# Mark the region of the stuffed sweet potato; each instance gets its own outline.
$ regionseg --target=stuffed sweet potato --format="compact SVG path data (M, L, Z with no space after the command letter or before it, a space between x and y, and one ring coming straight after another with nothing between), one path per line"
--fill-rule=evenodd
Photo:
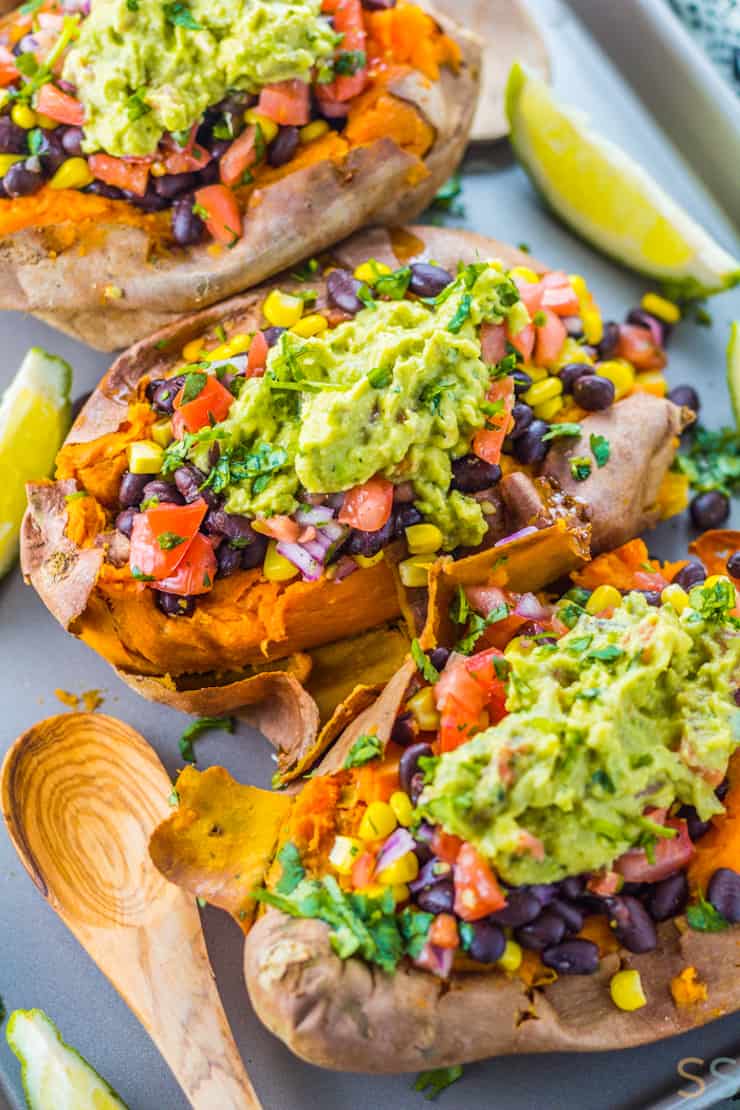
M656 372L601 358L591 343L567 335L565 319L597 341L601 318L581 280L550 272L513 250L474 234L428 229L362 234L294 273L177 323L131 349L116 362L79 416L57 460L57 481L31 485L21 553L24 572L59 621L95 648L145 695L200 710L233 709L243 692L238 676L405 617L413 630L423 622L428 570L440 551L464 559L491 551L504 569L511 538L562 522L573 539L567 573L591 550L618 544L684 504L685 480L667 473L680 432L692 415L642 387L656 388ZM651 345L653 362L662 364L663 352ZM579 304L587 324L572 323Z
M737 590L728 573L710 575L700 562L652 562L642 541L634 541L575 572L574 585L560 600L499 588L485 575L474 584L452 563L436 568L444 576L424 638L378 700L358 716L292 800L236 784L221 767L181 773L178 810L154 833L149 852L165 876L230 911L247 931L244 973L251 1000L262 1021L300 1057L328 1068L374 1072L424 1070L512 1052L601 1050L645 1043L686 1030L738 1008L740 755L737 726L740 644ZM280 833L270 835L267 814L279 810Z
M0 307L26 310L104 351L127 346L173 318L245 289L370 223L399 223L424 209L462 157L477 99L480 59L479 40L441 15L438 19L409 2L342 0L244 0L228 5L197 0L173 6L160 0L121 1L83 6L66 15L60 0L22 6L0 21L0 152Z

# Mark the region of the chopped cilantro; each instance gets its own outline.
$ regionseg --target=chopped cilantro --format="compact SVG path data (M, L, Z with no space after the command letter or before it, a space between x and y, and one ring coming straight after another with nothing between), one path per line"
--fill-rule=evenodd
M145 574L138 566L134 565L131 569L132 576L135 580L147 582L156 581L154 576Z
M186 542L185 538L173 532L166 531L157 536L157 541L160 549L167 551L172 550Z
M593 638L591 634L586 635L569 639L566 644L566 648L570 654L577 655L581 654L589 648Z
M471 608L466 594L462 585L458 585L454 596L449 608L449 614L452 621L459 625L465 624L471 612Z
M570 423L564 422L551 425L550 429L542 438L543 442L554 440L556 438L580 436L582 429L580 423Z
M461 298L460 303L456 311L447 326L447 330L454 334L459 333L465 322L469 319L472 305L472 297L470 293L465 293Z
M165 17L172 25L181 27L191 30L199 30L203 29L201 24L196 21L188 6L179 0L164 5L164 11Z
M390 369L381 367L376 367L368 373L367 377L369 383L373 388L380 389L387 387L390 383L392 379L392 373Z
M365 67L367 63L367 57L365 51L359 50L353 51L341 51L334 60L334 73L340 76L352 76Z
M432 684L438 681L440 676L438 672L416 638L413 638L411 645L411 654L418 670L427 681Z
M376 310L376 303L373 298L372 293L368 285L363 282L357 291L357 296L364 306L364 307L372 310Z
M585 456L576 456L570 459L570 470L573 477L578 481L583 481L587 479L591 473L592 467L591 460Z
M83 490L79 490L72 493L65 495L65 501L70 502L82 499L87 497L88 495L87 491Z
M471 613L468 620L467 633L455 646L455 650L465 655L471 654L484 631L491 625L507 618L509 614L509 609L505 603L500 603L492 608L485 618L476 613Z
M615 794L615 787L613 781L606 771L602 769L597 769L590 778L593 784L600 787L606 792L610 794Z
M531 254L531 248L529 244L525 242L521 242L517 244L517 248L524 253Z
M292 894L298 885L305 877L305 870L302 864L300 854L295 844L287 840L276 857L282 868L281 876L275 888L278 893L286 895Z
M151 106L145 101L144 96L146 92L146 87L140 87L128 97L125 103L126 112L130 121L134 122L152 111Z
M593 660L597 660L605 662L613 662L620 658L624 655L624 649L615 644L608 644L603 647L594 649L588 652L587 659Z
M353 767L361 766L383 754L383 744L377 736L372 734L362 734L352 745L344 761L343 769L349 769Z
M698 903L690 905L686 912L686 918L691 928L698 931L719 932L729 927L729 923L725 918L700 892Z
M182 399L182 405L189 403L198 397L205 387L207 383L208 375L202 371L192 372L187 374L183 388Z
M462 193L462 182L459 173L454 173L439 190L432 201L431 208L434 215L439 219L443 213L451 216L458 217L464 216L465 212L464 206L459 200Z
M311 258L291 273L291 276L295 279L302 282L312 280L318 272L319 268L319 261L315 258Z
M408 265L388 274L381 275L375 283L374 290L380 296L385 296L392 300L402 300L406 295L411 278L411 269Z
M414 1090L424 1093L426 1099L431 1101L435 1099L448 1087L460 1079L463 1073L463 1066L458 1065L449 1067L421 1072L414 1084Z
M536 311L533 317L532 321L535 327L543 327L547 322L547 314L543 311Z
M128 10L132 12L137 12L139 9L139 5L138 0L126 0L126 5Z
M232 717L202 717L195 720L185 728L179 740L179 748L181 756L185 761L194 764L196 763L194 748L194 743L204 733L211 730L220 730L232 733L235 724Z
M210 218L210 214L208 210L198 203L194 203L191 210L193 214L204 221L208 221Z
M695 587L691 590L689 595L691 607L707 622L723 621L727 619L736 602L736 593L734 585L727 579L721 578L709 586L703 585Z
M740 432L733 428L726 427L717 431L708 429L700 425L695 428L689 449L677 457L675 465L680 472L686 475L692 488L699 493L717 490L728 496L740 491Z
M608 461L610 457L610 442L605 436L598 434L591 434L590 439L590 447L598 468L603 467Z
M27 145L30 156L39 154L43 145L44 139L43 131L39 128L33 128L27 132Z

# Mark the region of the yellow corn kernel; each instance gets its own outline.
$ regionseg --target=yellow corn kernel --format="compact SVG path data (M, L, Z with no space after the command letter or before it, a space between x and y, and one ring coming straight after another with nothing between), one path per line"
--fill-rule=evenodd
M407 793L403 791L396 791L391 796L389 800L389 804L395 815L399 825L406 827L410 825L413 819L413 807L410 799Z
M671 583L662 590L661 595L661 602L671 606L679 616L689 604L689 596L681 586L676 583Z
M561 411L564 406L564 400L562 396L557 396L550 400L533 407L534 416L538 419L549 422Z
M277 135L279 128L276 122L252 108L245 112L244 119L246 123L259 126L264 140L267 144L271 143Z
M251 335L244 333L239 333L210 351L201 352L201 359L206 361L213 362L227 360L236 356L248 352L252 339Z
M155 162L151 165L150 172L153 177L161 177L166 175L167 171L165 165L161 162Z
M112 301L121 300L124 296L124 291L120 286L113 284L107 284L103 290L103 295L106 300Z
M317 139L329 132L329 124L324 120L315 120L299 129L299 138L302 143L308 143Z
M298 573L298 569L287 559L278 552L275 541L271 540L266 551L263 568L263 575L270 581L287 581L295 577Z
M587 343L594 346L598 345L603 340L603 323L600 311L595 307L583 308L580 313L584 337Z
M37 115L33 109L28 105L23 103L16 103L11 110L11 118L14 123L26 130L34 128L37 124Z
M36 113L37 117L37 125L45 130L54 130L60 126L59 121L55 120L48 116L42 113Z
M680 513L687 507L690 487L687 475L669 471L664 477L659 489L656 504L661 519L667 519Z
M417 724L422 731L436 731L439 725L440 717L435 703L433 687L425 686L410 698L406 705L407 710L412 713Z
M344 836L336 836L328 858L333 867L341 874L347 875L351 873L352 868L357 858L363 850L362 842L356 838Z
M73 157L66 160L57 170L49 182L49 187L53 189L83 189L94 180L94 176L91 172L85 158L79 157Z
M734 586L729 577L725 575L720 575L716 574L708 576L702 585L705 588L711 588L719 584Z
M149 440L131 442L127 449L129 471L134 474L158 474L161 468L165 450L158 444Z
M304 302L301 298L285 293L278 289L273 289L266 299L262 307L263 314L271 325L288 328L293 327L300 319L303 313Z
M151 428L152 439L162 448L166 448L174 439L171 419L165 418L155 422Z
M522 396L522 400L529 405L533 407L539 405L563 393L563 384L560 378L548 376L548 377L534 383Z
M532 365L528 365L524 368L533 382L538 382L546 379L549 375L549 371L545 368Z
M511 277L517 277L526 282L535 284L540 280L540 276L530 268L523 266L516 266L510 270Z
M10 168L13 165L24 160L23 155L5 154L0 154L0 177L4 176Z
M564 343L555 365L555 371L559 370L564 366L571 363L582 363L593 364L594 360L574 338L568 337Z
M635 371L630 363L622 359L613 359L597 363L596 370L597 374L611 381L615 387L615 398L619 399L631 391L635 383Z
M618 608L622 602L622 596L618 589L610 585L601 585L594 590L587 602L585 607L587 612L592 615L597 614L609 608Z
M196 338L187 343L182 350L182 357L186 363L198 362L202 360L203 352L203 338Z
M394 886L401 883L407 883L414 880L418 876L419 868L418 860L414 852L408 852L376 875L377 881L386 886Z
M568 275L570 284L579 301L583 300L589 297L590 293L586 282L583 275L573 273Z
M406 883L396 883L391 888L391 892L397 905L407 900L410 898L410 889Z
M442 544L444 538L440 529L432 524L418 524L409 526L405 530L405 535L409 550L413 554L432 554L438 551Z
M293 326L292 331L302 337L307 338L320 334L328 328L328 321L326 317L318 313L314 313L305 316L301 319Z
M386 838L397 828L397 821L393 811L388 803L376 800L368 805L362 818L358 831L359 837L365 841L373 841ZM406 881L404 878L386 880L389 884L396 881Z
M383 560L385 556L383 549L372 556L353 555L352 557L360 568L368 568L376 565Z
M426 587L428 582L428 574L434 560L431 555L413 555L397 565L402 584L407 587Z
M642 391L649 392L662 397L666 395L668 389L667 382L664 375L661 371L643 371L636 375L635 382L636 389Z
M392 272L391 268L387 265L374 259L370 259L359 265L354 272L355 279L373 286L380 276L386 275Z
M506 941L506 945L503 953L496 964L507 971L516 971L520 966L522 962L523 954L521 947L516 941L510 939Z
M652 315L668 323L673 324L678 323L681 318L681 312L679 307L671 301L655 293L646 293L642 298L641 303L641 307Z
M639 971L635 969L626 969L615 973L610 982L610 993L615 1006L624 1011L634 1011L646 1005L647 1001L643 988Z

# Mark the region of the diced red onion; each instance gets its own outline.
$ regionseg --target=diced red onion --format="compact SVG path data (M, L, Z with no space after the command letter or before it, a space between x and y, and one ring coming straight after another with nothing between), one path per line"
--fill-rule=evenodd
M276 545L278 553L288 560L301 571L305 580L314 581L319 579L323 571L323 564L316 559L305 547L298 543L280 542Z
M335 581L340 581L347 577L358 569L358 564L349 556L342 556L336 564L336 572L334 578Z
M323 564L325 562L326 554L331 544L324 538L318 535L313 540L305 541L300 545L318 561Z
M334 520L335 516L335 510L325 505L321 504L310 508L301 508L294 514L297 522L304 526L312 525L318 528L322 528Z
M516 614L529 620L540 621L547 620L550 616L550 610L540 602L534 594L526 593L519 598L514 610Z
M441 860L437 857L433 857L422 866L416 879L409 882L409 887L412 892L415 893L442 880L450 877L452 873L452 865Z
M399 826L387 839L378 857L376 865L376 873L380 872L414 849L415 842L408 830Z
M429 971L441 978L446 979L451 973L454 957L454 948L441 948L427 941L420 955L413 961L416 966Z
M238 372L245 371L247 364L247 354L239 354L227 359L221 359L208 363L208 369L210 373L221 367L233 367Z
M329 539L330 543L335 544L342 540L347 534L349 530L349 526L341 524L333 520L320 528L321 533Z
M531 534L539 530L534 526L527 526L507 536L496 542L493 546L497 548L523 537Z

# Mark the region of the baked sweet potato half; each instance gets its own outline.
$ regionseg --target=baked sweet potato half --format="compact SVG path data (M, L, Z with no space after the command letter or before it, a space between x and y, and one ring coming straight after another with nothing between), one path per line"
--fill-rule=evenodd
M428 569L441 552L463 560L493 557L504 569L514 539L562 523L573 542L559 572L566 573L592 552L620 543L685 504L685 478L668 473L680 432L692 415L644 388L666 390L659 374L619 361L620 387L586 335L568 336L564 318L597 340L600 316L583 282L551 271L504 245L470 233L414 228L361 234L296 271L170 326L120 356L87 403L57 458L56 482L32 484L23 532L22 569L55 617L105 657L143 695L198 712L225 712L242 703L254 672L290 666L307 673L310 652L406 617L412 635L424 622ZM398 660L390 653L372 681L386 681ZM566 318L581 305L587 325ZM651 346L652 360L663 363L663 352Z
M425 635L378 700L356 718L292 799L235 783L222 768L185 769L178 781L179 808L156 831L149 846L153 861L168 878L231 912L247 933L244 977L260 1019L302 1059L332 1069L369 1072L426 1070L513 1052L601 1050L648 1043L700 1025L738 1008L737 944L740 939L740 754L737 728L740 633L737 587L727 574L725 558L740 546L740 533L709 534L697 546L708 562L657 563L639 539L594 560L573 575L573 586L560 598L523 592L494 585L489 572L474 582L449 563Z
M175 318L241 291L370 224L399 223L422 212L462 157L478 99L480 40L442 15L437 17L411 3L349 0L294 0L276 7L263 0L241 0L227 7L196 0L176 8L159 0L96 6L66 15L59 0L19 7L0 21L0 82L7 94L0 115L2 170L0 209L0 308L26 310L102 351L125 347Z

